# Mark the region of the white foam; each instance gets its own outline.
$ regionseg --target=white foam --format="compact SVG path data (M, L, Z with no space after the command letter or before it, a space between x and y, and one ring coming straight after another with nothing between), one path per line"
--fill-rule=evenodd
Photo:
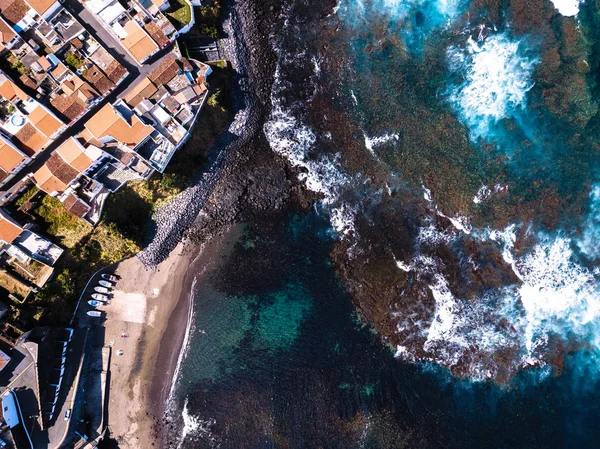
M554 7L564 16L574 16L578 14L581 0L552 0Z
M396 134L385 134L381 136L374 137L370 137L363 133L366 148L375 156L375 147L383 145L391 141L398 141L400 135Z
M296 115L294 111L294 105L285 109L281 105L279 98L280 93L291 86L281 78L278 66L275 77L276 81L273 87L272 98L273 106L269 120L264 124L264 131L272 150L281 156L287 159L290 164L304 170L299 176L299 180L305 183L306 188L314 192L322 194L322 202L328 209L332 226L343 238L355 234L354 219L356 208L340 200L341 192L350 180L341 167L340 161L341 153L315 156L311 153L318 138L311 128L304 124ZM315 60L315 73L320 70Z
M587 257L592 260L600 258L600 185L595 185L590 192L590 209L588 217L584 221L581 238L577 240L577 244L581 252Z
M481 242L490 241L498 242L504 261L510 265L519 282L486 292L483 296L468 299L455 297L445 275L445 265L435 256L426 255L427 246L418 245L416 256L408 263L394 258L395 265L402 271L414 273L417 281L426 283L435 301L432 321L423 323L424 311L390 313L397 323L397 332L405 339L399 343L404 350L395 352L398 357L410 360L418 346L429 355L424 357L450 368L461 364L461 369L475 379L494 377L498 367L495 355L500 351L515 352L513 367L540 366L546 364L548 341L553 334L566 341L573 339L593 344L600 350L600 269L590 270L577 263L570 239L562 236L551 238L545 235L538 235L538 243L518 258L514 253L517 225L513 224L502 230L473 230L471 237ZM422 228L419 242L435 245L448 245L456 236L435 229L433 222ZM475 272L477 268L474 261L469 259ZM423 302L415 298L416 307Z
M203 420L191 414L188 408L188 401L186 397L182 412L183 426L178 446L176 446L180 449L188 436L204 439L210 442L211 447L215 448L219 448L220 444L211 432L211 427L216 424L216 420L212 419L208 420Z
M426 201L431 203L432 202L433 202L431 190L422 185L423 191L424 191L423 196Z
M507 33L487 36L482 42L477 42L470 36L464 48L450 47L447 52L450 70L463 78L462 83L449 89L449 101L470 130L473 138L484 137L488 134L490 126L502 119L514 116L516 111L525 106L526 94L533 86L532 75L538 60L524 55L525 45L523 41L509 38Z

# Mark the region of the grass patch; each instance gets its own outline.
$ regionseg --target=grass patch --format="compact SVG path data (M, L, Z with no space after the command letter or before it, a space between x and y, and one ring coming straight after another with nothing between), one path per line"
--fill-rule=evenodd
M200 35L204 35L216 38L219 36L221 28L221 14L223 2L222 0L212 0L201 6L196 9L196 22L198 31Z
M52 241L66 248L73 248L83 237L91 232L91 226L84 221L68 212L58 200L48 195L44 195L39 204L34 208L32 212L41 219L40 223L43 229L44 233L50 236Z
M59 326L68 323L72 315L80 293L93 273L102 267L133 255L140 250L139 244L122 234L114 223L103 222L93 228L85 222L69 213L59 201L45 194L32 211L37 223L42 229L41 233L47 235L50 240L61 245L66 250L55 266L55 277L45 285L29 304L12 306L7 321L23 329L29 329L37 325L48 325ZM110 212L110 204L106 207Z
M38 192L39 192L39 188L35 185L33 185L28 189L16 200L14 204L16 208L20 208L22 206L27 202Z
M192 10L190 5L184 0L175 0L177 1L172 3L172 10L166 14L171 17L176 21L183 25L187 25L191 23L192 17Z

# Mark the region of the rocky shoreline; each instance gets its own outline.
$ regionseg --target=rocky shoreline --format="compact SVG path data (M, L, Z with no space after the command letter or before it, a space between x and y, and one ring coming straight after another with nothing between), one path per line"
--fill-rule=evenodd
M166 259L170 253L181 241L186 239L197 244L205 241L232 223L250 218L258 211L282 207L292 194L293 186L296 176L289 172L285 163L272 152L262 130L262 126L271 110L270 97L275 72L276 58L270 45L270 30L274 28L281 6L278 0L259 2L243 0L230 3L227 7L223 28L227 38L221 40L220 44L236 72L233 89L235 117L227 132L220 137L210 151L208 164L199 176L196 184L188 188L170 202L156 211L146 248L138 255L143 264L151 268Z

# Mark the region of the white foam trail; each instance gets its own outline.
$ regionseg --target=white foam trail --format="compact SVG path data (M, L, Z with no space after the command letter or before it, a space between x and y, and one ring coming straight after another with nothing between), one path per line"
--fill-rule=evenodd
M421 349L430 355L431 360L450 368L461 365L461 369L475 379L493 378L499 367L494 356L500 351L515 351L514 366L521 367L546 364L546 351L550 336L554 335L567 341L573 338L591 343L600 349L600 286L597 278L600 272L591 271L577 263L568 238L539 235L539 243L523 256L517 257L512 253L516 238L516 226L512 225L501 231L473 231L472 236L480 241L491 240L501 243L502 257L512 268L520 283L488 292L482 297L465 299L456 297L444 275L445 268L442 262L435 257L422 254L416 256L410 264L393 259L400 270L414 272L419 280L430 280L428 286L435 301L434 317L429 324L420 321L421 313L402 316L395 312L391 316L400 319L397 326L398 334L410 336L399 345L404 349L396 351L397 356L409 360L413 358L415 338L426 335ZM452 237L439 231L433 232L431 223L423 232L430 244L448 244Z
M175 370L172 379L171 386L167 402L168 404L172 403L176 387L179 381L179 376L183 360L186 358L189 351L189 343L190 335L195 331L194 318L194 294L197 280L197 276L193 279L188 297L189 303L188 314L187 318L186 329L182 343Z
M594 260L600 258L600 185L594 185L590 192L590 209L589 214L583 225L582 236L577 242L577 244L581 252L589 259Z
M526 49L523 41L509 38L506 33L487 36L482 42L477 42L470 36L464 48L450 47L447 52L450 70L463 78L463 82L449 89L449 101L465 124L470 128L472 138L484 137L488 135L492 126L502 119L513 117L517 110L525 106L526 94L533 86L532 75L538 59L524 55Z
M294 111L295 106L300 109L302 105L293 105L284 109L279 98L282 92L289 88L295 88L281 78L278 66L275 76L275 82L272 92L272 100L273 106L269 120L264 125L265 134L272 150L286 159L291 165L304 169L299 176L299 180L305 183L307 189L323 195L322 202L329 212L331 225L343 239L355 233L354 218L358 208L340 200L342 191L350 182L350 178L343 170L340 163L341 153L318 156L314 156L311 152L318 139L313 130L302 122ZM315 71L317 74L320 69L315 61Z
M581 0L552 0L554 7L564 16L573 16L577 15L579 11L579 7L581 3Z
M210 442L210 446L214 448L219 448L220 444L211 432L211 427L216 424L216 420L212 419L208 420L202 420L192 415L189 411L187 398L186 398L182 412L183 426L179 442L177 448L180 449L188 436L192 436L199 439L201 438Z
M369 137L367 134L363 133L366 148L376 157L375 151L375 147L383 145L391 141L399 141L399 134L385 134L381 136L373 137Z

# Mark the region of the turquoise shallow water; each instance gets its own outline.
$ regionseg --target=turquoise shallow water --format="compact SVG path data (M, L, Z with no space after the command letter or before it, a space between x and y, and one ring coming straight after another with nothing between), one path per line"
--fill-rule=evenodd
M550 0L498 1L343 0L338 3L285 0L280 19L270 37L278 62L271 98L273 109L263 128L271 149L297 169L299 182L322 198L310 209L266 213L246 226L246 232L223 263L203 276L194 293L195 322L176 394L175 418L183 411L183 447L274 448L599 448L600 286L599 218L600 204L599 12L595 2L581 2L579 16L561 16Z
M600 392L593 354L579 351L568 357L563 374L557 377L542 369L523 372L509 386L500 388L489 382L458 381L445 370L430 364L408 364L393 357L393 349L384 345L368 326L361 323L327 256L332 242L326 221L312 212L305 215L299 212L270 217L268 222L248 226L245 235L221 267L209 274L195 292L195 327L176 393L181 409L186 401L188 428L183 447L354 448L466 448L494 448L596 447L600 432L595 423L600 415Z

